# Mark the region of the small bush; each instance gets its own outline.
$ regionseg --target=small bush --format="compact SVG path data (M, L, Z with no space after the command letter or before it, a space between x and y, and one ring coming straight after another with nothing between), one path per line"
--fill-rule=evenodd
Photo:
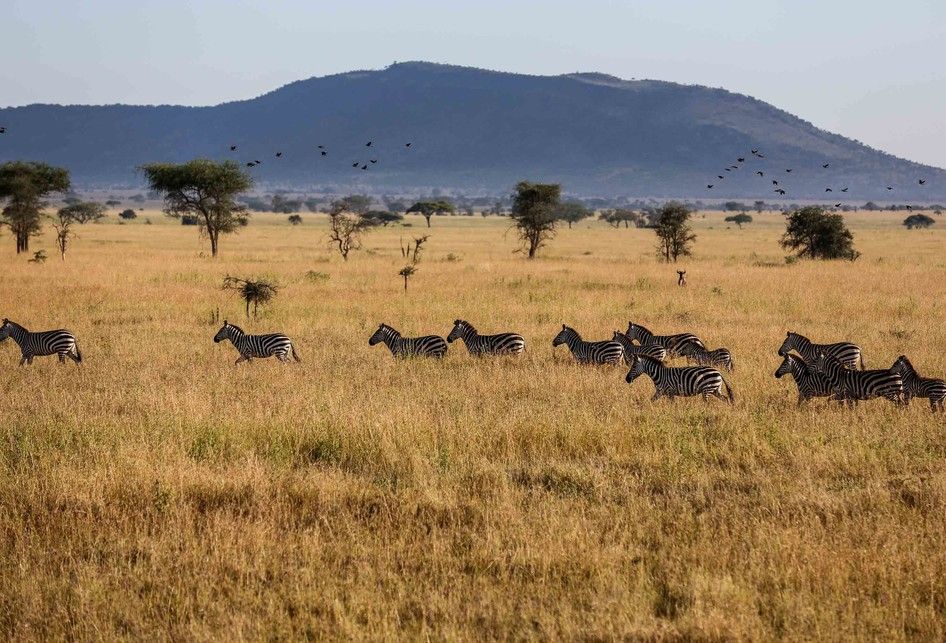
M197 215L185 214L181 216L181 224L187 226L195 226L199 224L199 220Z
M130 209L126 209L119 213L119 217L124 220L132 220L137 218L137 214L134 210Z

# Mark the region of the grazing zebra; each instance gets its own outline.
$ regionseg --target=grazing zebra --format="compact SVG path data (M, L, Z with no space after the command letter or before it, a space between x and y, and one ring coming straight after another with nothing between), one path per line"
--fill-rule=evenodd
M471 355L478 356L487 355L520 354L524 351L525 345L524 337L515 333L504 333L493 335L480 335L472 325L463 320L455 320L454 327L446 339L449 344L458 339L462 339Z
M442 358L447 351L447 345L444 339L435 335L425 336L414 338L405 338L394 328L382 323L369 340L369 345L373 346L381 342L385 343L395 357L405 357L420 356Z
M784 356L781 364L775 373L775 377L779 379L787 374L791 374L796 384L798 391L798 406L815 397L830 397L834 395L834 390L830 383L823 374L816 372L799 356L788 353Z
M705 401L710 395L734 403L734 398L731 388L717 369L703 366L677 367L669 367L650 357L635 355L632 359L632 367L625 379L629 384L644 373L654 381L655 393L652 399L656 400L664 395L669 397L702 395ZM726 395L722 394L725 386Z
M886 398L898 406L902 405L903 381L899 374L887 369L864 370L860 371L848 369L838 360L821 352L813 365L815 371L823 374L834 390L834 397L838 400L854 407L858 401L881 397Z
M856 369L859 361L861 371L865 368L861 350L857 345L847 342L842 342L830 344L814 344L807 338L795 332L789 331L785 340L778 351L779 356L783 356L791 350L795 350L810 364L814 364L821 353L838 360L845 368Z
M214 337L214 342L218 343L228 338L241 355L235 362L236 364L256 358L265 358L274 356L282 362L290 362L290 356L297 362L301 362L289 337L280 333L257 335L248 335L240 328L225 321Z
M552 342L553 348L565 343L574 357L579 363L588 364L619 364L624 355L624 350L621 344L615 341L583 341L578 332L563 324L562 329L556 336Z
M683 345L691 343L705 349L704 343L696 336L690 333L686 333L664 336L655 335L650 331L641 325L629 322L627 330L625 334L632 340L636 340L642 345L651 345L656 344L665 348L669 356L672 357L680 355L680 349Z
M723 367L730 372L734 371L734 361L730 350L725 348L719 348L711 351L692 343L687 343L680 346L680 355L686 358L689 363L693 363L703 366L712 366Z
M946 382L941 379L923 377L919 375L907 357L901 354L890 369L901 376L903 383L903 404L907 406L913 397L928 398L930 403L931 411L946 411L944 407L946 403Z
M67 356L78 364L82 362L82 355L77 345L76 339L72 333L64 329L34 332L30 332L22 326L4 318L0 327L0 343L10 337L19 345L22 355L20 366L31 364L35 356L45 356L57 354L60 363L64 363Z
M613 340L618 342L623 346L626 364L631 364L631 356L636 355L643 355L651 357L660 361L664 361L667 356L667 350L658 344L654 344L642 346L634 344L630 338L618 330L613 330Z

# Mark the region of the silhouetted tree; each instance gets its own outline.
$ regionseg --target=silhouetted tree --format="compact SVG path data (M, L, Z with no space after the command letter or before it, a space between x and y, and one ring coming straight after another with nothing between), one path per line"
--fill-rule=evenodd
M741 229L742 225L750 223L753 221L753 216L743 213L739 214L725 217L724 221L727 222L734 223Z
M447 213L451 213L455 211L454 205L448 201L444 200L435 200L431 201L419 201L415 203L407 209L406 213L419 213L425 218L428 228L431 227L431 217L434 215L442 215Z
M166 214L178 218L188 215L199 217L200 230L210 238L212 257L218 256L219 235L234 232L248 221L246 207L237 203L235 196L252 188L253 181L234 161L217 162L205 159L196 159L183 164L157 163L143 165L140 169L146 176L150 189L163 194Z
M296 226L302 224L302 217L297 214L293 214L288 217L288 221L291 225Z
M658 251L663 260L676 262L680 256L689 256L692 251L692 244L697 237L693 234L688 222L692 213L683 204L676 202L668 202L658 210L654 226L655 232L658 238Z
M276 295L278 291L278 286L274 283L261 280L256 281L234 277L229 275L224 278L222 288L226 290L235 290L245 302L245 314L248 319L250 311L250 306L252 303L254 319L257 315L259 305L269 303Z
M361 246L361 235L374 225L346 208L350 206L348 199L341 199L333 202L329 214L329 223L330 227L329 236L330 243L335 245L345 261L352 250L358 250Z
M577 223L586 218L592 216L592 211L579 202L571 201L560 203L556 210L555 216L560 220L565 221L570 229L573 223Z
M782 247L794 251L797 257L816 259L844 259L855 260L860 254L853 248L853 236L846 226L842 214L826 212L822 207L808 206L788 213L786 231L781 240Z
M600 213L598 218L613 227L620 228L622 223L626 229L632 224L636 227L642 227L645 223L644 217L640 214L632 210L620 208L604 210Z
M904 219L903 224L905 226L909 229L920 228L928 228L934 224L935 220L927 215L918 213L909 216Z
M386 228L389 224L403 220L403 215L385 210L370 210L360 215L360 217L373 225L380 225Z
M82 224L92 221L98 221L105 217L105 207L101 204L93 202L81 202L69 205L59 211L59 215L65 214L66 218L75 223Z
M35 162L12 161L0 164L0 199L9 199L0 216L0 224L9 227L15 239L17 254L28 251L30 238L39 234L42 226L42 211L48 204L43 200L50 194L56 192L64 192L70 188L69 170Z
M119 213L119 217L124 220L132 220L138 217L135 211L131 209L127 209Z
M516 184L511 216L514 225L530 259L534 258L537 252L548 240L554 237L557 220L556 213L560 200L561 188L560 184L544 184L522 181Z
M755 200L753 206L757 214L761 214L764 210L766 206L765 202L761 200Z

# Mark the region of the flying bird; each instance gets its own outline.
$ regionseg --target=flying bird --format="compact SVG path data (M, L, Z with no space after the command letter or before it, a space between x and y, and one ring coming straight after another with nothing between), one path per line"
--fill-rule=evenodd
M319 149L324 149L324 145L321 145L321 144L316 147Z
M367 170L367 164L365 164L361 166L361 170Z
M926 181L925 179L919 179L918 181L919 185L925 185ZM4 130L4 128L0 128L0 132L1 134Z
M723 169L726 170L724 171L730 172L731 170L732 169L728 167Z
M412 146L412 142L407 142L404 146L408 148Z
M761 177L764 177L764 173L761 171L758 171L755 173Z
M772 182L773 185L777 185L779 184L778 181L773 179Z
M830 188L826 188L825 192L833 192L832 188L828 187Z
M912 210L912 206L911 205L907 205L906 208L908 210Z
M235 145L230 145L229 149L231 150L229 151L236 151L237 149L237 145L233 144Z
M848 190L848 187L846 187L841 189L841 192L845 192L845 194Z
M373 142L374 141L369 141L366 143L366 147L371 147Z
M745 158L739 157L741 158L737 158L737 162L740 163L744 162L745 160Z
M376 159L372 159L369 161L373 164L375 164L379 161Z
M756 155L758 155L759 151L758 149L753 149L752 151L751 149L751 154Z
M0 134L5 134L7 128L4 126L0 126Z
M785 195L786 193L787 192L783 189L777 189L773 191L781 195Z
M358 162L354 162L352 165L353 168L357 168L359 165L359 163Z
M248 167L254 167L254 163L250 162L247 162L246 165Z
M725 176L719 175L716 177L721 180L723 180Z
M887 186L886 189L886 190L891 191L893 188L891 186Z
M708 184L707 187L707 189L711 189L715 186L712 184Z
M828 168L829 167L829 163L825 163L821 166L824 168Z
M836 203L834 207L838 208L841 207L842 204L840 203Z
M321 156L327 156L327 152L324 150L321 151Z
M786 169L785 172L790 173L792 172L792 169L790 168L788 169Z
M283 153L280 151L281 152L277 152L275 155L276 158L281 158Z

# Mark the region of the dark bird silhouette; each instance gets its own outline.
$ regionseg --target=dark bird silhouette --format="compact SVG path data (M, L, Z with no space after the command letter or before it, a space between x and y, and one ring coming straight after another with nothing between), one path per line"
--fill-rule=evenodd
M740 163L744 162L745 160L745 158L739 157L741 158L737 158L737 162Z
M261 163L261 161L259 160L255 160L255 165L260 165Z
M761 154L756 154L757 157L761 159L763 159L766 157L760 153Z
M277 152L275 155L276 158L281 158L283 153L281 152Z
M713 184L709 184L705 187L707 187L707 189L711 189L715 186Z
M321 144L316 147L319 149L324 149L324 145L321 145Z
M834 207L837 208L841 207L842 204L840 203L836 203Z
M375 164L379 161L376 159L372 159L369 161L373 164Z
M0 126L0 134L5 134L7 130L8 129L4 126Z
M254 167L254 163L250 162L247 162L246 165L248 167Z
M412 142L407 142L404 146L408 148L412 146Z
M886 189L886 190L891 191L893 188L891 186L887 186Z
M832 188L827 188L826 187L825 192L833 192Z
M925 179L919 179L918 182L919 185L925 185L926 181ZM0 133L2 133L3 129L4 128L0 128Z
M354 162L352 165L353 168L357 168L359 165L359 163L358 162Z
M236 151L237 149L237 145L230 145L229 149L231 150L229 151Z
M841 192L845 192L845 193L847 192L849 188L847 187L841 189Z
M772 184L777 186L779 184L778 181L773 179L772 182Z
M361 166L361 170L367 170L367 164L365 164Z
M777 189L773 191L781 195L785 195L786 193L787 192L783 189Z
M724 171L730 172L731 170L732 169L728 167L723 169L726 170Z
M829 163L826 163L822 165L823 168L827 168L829 167Z
M321 156L327 156L327 152L324 150L321 151Z
M739 169L739 166L737 165L731 165L733 166L729 166L733 169Z
M756 155L758 155L759 151L758 149L753 149L752 151L751 149L751 154Z
M764 177L764 173L761 171L758 171L755 173L761 177Z
M723 180L725 176L719 175L716 177L721 180Z
M374 141L369 141L366 143L366 147L371 147L373 142Z
M912 206L911 205L907 205L906 208L908 210L912 210Z
M790 173L792 172L792 169L790 168L788 169L786 169L785 172Z

